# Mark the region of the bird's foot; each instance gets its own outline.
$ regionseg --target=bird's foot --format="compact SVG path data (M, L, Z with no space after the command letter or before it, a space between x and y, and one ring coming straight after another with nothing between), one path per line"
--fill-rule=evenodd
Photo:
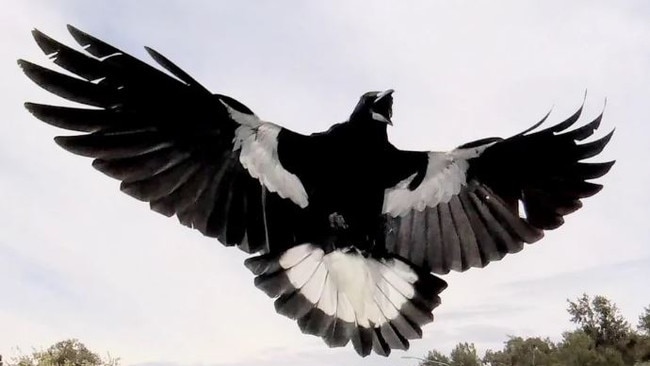
M330 214L328 218L329 218L330 226L334 229L343 230L348 229L348 226L343 216L336 212L335 212L331 214Z

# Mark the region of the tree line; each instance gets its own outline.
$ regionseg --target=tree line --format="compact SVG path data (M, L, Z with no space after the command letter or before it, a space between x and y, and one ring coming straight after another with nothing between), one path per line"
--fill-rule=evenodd
M6 366L119 366L119 358L113 358L109 355L106 357L102 357L96 353L91 351L82 343L76 339L68 339L56 343L45 350L34 350L28 354L22 354L6 362ZM0 354L0 366L3 366L2 356Z
M585 294L574 301L569 301L567 310L576 328L563 333L560 341L555 342L548 338L534 337L509 337L501 350L487 350L481 357L474 344L465 342L457 344L449 354L444 354L436 350L429 351L425 358L421 359L419 366L629 366L650 366L650 306L646 307L638 319L638 323L635 328L623 317L615 303L603 296L591 297ZM6 366L119 366L119 358L102 357L91 351L82 343L74 338L56 343L45 350L35 350L29 354L24 354L6 362ZM1 354L0 366L4 366Z
M548 338L536 337L509 337L501 350L487 350L481 357L473 343L458 343L449 354L445 354L433 349L420 361L420 366L628 366L650 366L650 306L646 307L640 317L635 328L623 317L615 303L603 296L591 297L585 294L574 301L569 301L567 310L576 328L563 333L560 341L555 342Z

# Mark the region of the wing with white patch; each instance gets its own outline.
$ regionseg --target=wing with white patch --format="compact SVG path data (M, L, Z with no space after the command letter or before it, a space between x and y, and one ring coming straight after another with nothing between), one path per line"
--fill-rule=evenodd
M479 156L491 143L472 148L459 148L449 152L427 152L427 165L422 182L414 189L410 188L411 183L416 177L418 173L414 173L393 187L386 190L384 199L383 212L395 217L407 215L413 209L421 211L429 207L435 207L440 203L449 202L452 196L458 195L461 189L466 183L466 175L469 164L468 160Z
M587 163L581 161L599 154L610 140L612 133L590 143L578 143L593 134L600 124L602 114L593 121L572 131L568 129L580 118L581 109L561 124L532 133L546 118L524 132L507 139L491 138L467 144L447 153L433 152L427 153L427 166L394 186L386 190L383 209L385 216L385 244L387 251L435 273L447 273L451 270L462 271L472 267L483 267L492 261L499 260L507 254L520 251L525 243L532 243L542 238L544 231L558 228L564 221L562 217L582 207L580 199L595 195L603 186L586 181L603 176L614 163ZM407 161L402 162L398 159L394 162L399 166L407 165ZM520 204L525 211L520 212Z
M299 328L305 333L322 337L330 347L343 347L351 341L355 350L364 357L374 350L378 354L388 356L392 349L408 349L410 339L422 338L421 326L433 320L432 311L440 302L439 293L447 287L444 281L395 258L376 258L365 256L353 247L339 249L326 253L318 245L302 244L288 250L280 255L265 255L249 258L245 265L256 275L255 284L272 298L276 298L275 307L277 312L298 321Z
M279 242L282 247L294 245L296 227L293 219L310 203L307 194L299 178L283 168L278 156L279 136L283 129L276 125L262 121L247 107L230 97L211 93L183 71L157 52L147 48L149 53L169 74L153 67L73 27L68 27L71 34L86 52L80 52L66 46L34 29L33 34L37 43L53 62L77 77L68 76L22 60L18 63L30 79L52 93L87 107L83 108L26 103L27 109L40 119L54 126L84 133L76 136L61 136L54 139L60 146L73 153L94 158L93 166L102 172L121 181L121 190L136 198L150 203L152 209L168 216L176 215L182 224L198 229L205 235L217 237L226 245L236 245L248 252L269 251ZM291 133L292 139L300 139L302 135Z

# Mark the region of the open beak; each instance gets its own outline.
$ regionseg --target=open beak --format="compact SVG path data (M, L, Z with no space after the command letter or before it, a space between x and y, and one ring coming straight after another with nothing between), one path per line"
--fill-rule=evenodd
M388 89L378 94L375 100L375 103L377 103L382 99L387 96L393 95L391 94L394 93L394 89Z
M393 124L391 120L392 114L392 100L391 96L394 91L393 89L387 89L377 95L373 104L377 107L373 111L373 119L384 122L392 126Z

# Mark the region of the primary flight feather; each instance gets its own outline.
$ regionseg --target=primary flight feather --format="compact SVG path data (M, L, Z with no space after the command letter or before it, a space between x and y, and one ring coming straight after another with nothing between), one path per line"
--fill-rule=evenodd
M228 246L235 246L254 255L244 263L255 274L255 285L274 298L277 312L297 320L302 332L319 336L332 348L352 343L359 355L389 355L392 349L408 349L410 340L422 337L421 326L433 320L432 314L447 283L435 275L487 265L540 239L545 231L562 226L564 216L580 208L582 199L596 194L603 186L588 181L605 175L614 163L582 162L601 153L613 134L582 144L600 126L601 117L574 129L582 108L561 124L538 130L542 122L511 138L490 138L468 143L448 152L399 151L387 138L387 127L392 124L392 90L364 93L346 122L336 124L326 131L305 136L259 118L248 107L226 95L212 93L158 52L147 48L151 57L168 72L161 71L69 25L69 31L85 52L76 51L34 29L34 40L53 62L78 77L71 77L20 59L19 64L28 77L50 92L90 108L65 107L31 103L24 104L33 115L46 123L82 134L55 137L56 144L73 153L94 158L92 167L121 181L120 190L149 204L152 210L173 217Z

